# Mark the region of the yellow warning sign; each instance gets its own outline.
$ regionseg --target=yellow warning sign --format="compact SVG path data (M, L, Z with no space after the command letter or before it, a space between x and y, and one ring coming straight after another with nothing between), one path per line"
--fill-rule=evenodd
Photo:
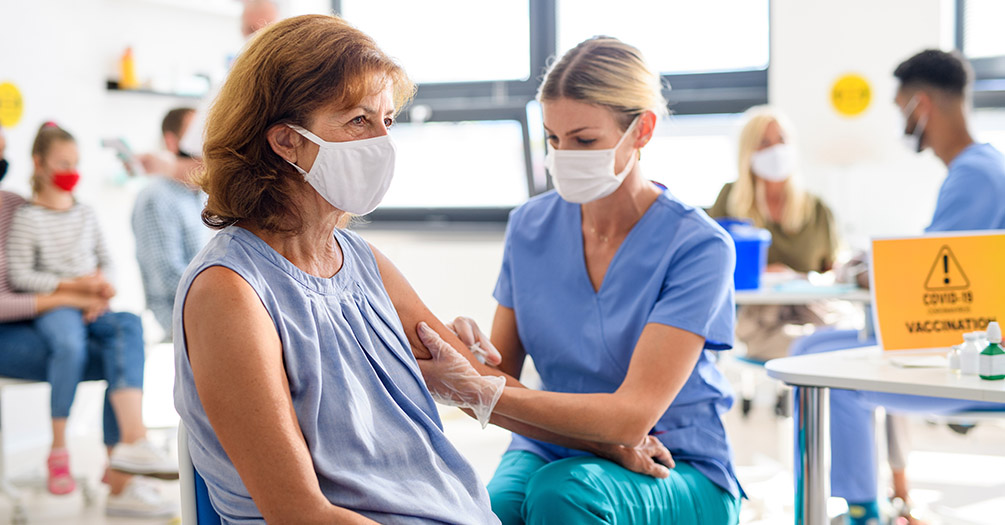
M832 105L839 114L849 117L857 116L867 109L871 101L871 89L869 83L863 76L856 74L846 74L837 79L832 87L830 95Z
M2 82L0 85L0 126L7 128L15 127L21 119L23 112L23 99L19 90L16 85L10 82Z
M928 276L925 286L927 290L953 290L969 288L969 281L963 271L949 246L943 246L936 257Z
M1005 257L1005 231L997 231L975 234L939 234L935 236L873 240L871 274L875 323L880 344L887 350L896 350L947 347L962 343L963 333L986 329L987 323L1005 316L1005 272L1001 270Z

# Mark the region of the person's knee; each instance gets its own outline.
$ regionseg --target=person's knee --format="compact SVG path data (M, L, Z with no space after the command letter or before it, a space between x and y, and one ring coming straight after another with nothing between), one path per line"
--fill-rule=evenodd
M575 522L577 516L590 515L595 520L606 523L613 523L615 517L611 497L604 485L605 476L602 467L595 461L582 461L575 459L567 459L554 462L540 469L529 481L523 508L523 515L528 524L541 523Z
M77 310L62 308L50 312L39 318L36 325L49 346L52 357L57 359L78 362L86 359L86 336L82 314Z
M494 486L490 483L488 489L492 511L499 519L502 525L523 525L522 507L524 502L524 491L513 487L502 487Z

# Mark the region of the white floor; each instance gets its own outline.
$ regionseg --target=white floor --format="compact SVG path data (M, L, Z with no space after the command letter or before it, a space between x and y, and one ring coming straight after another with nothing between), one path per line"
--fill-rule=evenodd
M1005 513L1005 426L1001 423L982 423L965 436L954 433L943 424L933 425L921 419L914 419L910 426L913 443L909 471L914 489L912 496L920 504L919 514L933 524L1001 524ZM738 407L727 415L727 427L734 445L737 472L750 499L743 505L742 524L781 524L793 522L791 459L791 420L774 416L772 404L775 385L765 377L757 377L753 411L744 419ZM71 450L75 473L89 478L97 496L93 505L86 506L80 490L70 496L56 497L37 489L24 491L30 524L180 524L179 518L160 520L133 520L105 517L102 509L106 491L98 481L105 462L99 434L84 434L75 439ZM489 478L508 442L508 432L494 427L485 430L456 410L445 408L442 412L447 433L474 465L484 481ZM155 352L148 359L146 418L151 426L168 427L150 431L152 439L173 450L175 435L170 423L176 420L171 403L171 379L162 372L171 369L169 352ZM41 475L46 451L42 446L5 457L10 469L15 472ZM0 503L0 525L11 519L11 504L4 499ZM164 482L162 488L169 497L179 499L177 482ZM731 380L739 383L739 369L726 360L723 366ZM884 470L882 484L887 486L888 472ZM9 428L18 422L5 421Z

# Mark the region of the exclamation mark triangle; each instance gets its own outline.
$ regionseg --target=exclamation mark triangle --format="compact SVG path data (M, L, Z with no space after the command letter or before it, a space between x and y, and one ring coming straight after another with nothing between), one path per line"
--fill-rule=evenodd
M949 246L943 246L938 253L927 278L925 288L928 290L956 290L969 288L970 284L958 261Z

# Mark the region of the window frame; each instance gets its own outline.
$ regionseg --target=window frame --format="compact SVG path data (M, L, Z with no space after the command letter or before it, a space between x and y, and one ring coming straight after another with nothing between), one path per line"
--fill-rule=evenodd
M534 196L551 189L550 181L533 162L531 138L527 114L527 105L534 100L540 80L549 62L557 54L557 0L528 0L529 7L530 61L530 78L521 80L510 80L419 84L411 106L404 108L398 118L400 122L410 122L409 108L419 104L430 108L428 122L511 120L520 122L523 138L528 196ZM752 106L768 102L768 65L764 69L756 70L662 75L662 81L673 88L663 94L670 100L669 109L674 114L707 114L740 113ZM432 224L505 222L512 207L478 207L410 208L379 208L365 217L371 226L421 222ZM332 0L333 13L341 13L342 0ZM771 1L768 5L770 21Z
M967 57L972 67L974 74L972 89L973 108L1005 108L1005 54L996 56L972 59ZM955 19L955 48L966 57L965 41L966 33L965 13L967 0L956 0Z

